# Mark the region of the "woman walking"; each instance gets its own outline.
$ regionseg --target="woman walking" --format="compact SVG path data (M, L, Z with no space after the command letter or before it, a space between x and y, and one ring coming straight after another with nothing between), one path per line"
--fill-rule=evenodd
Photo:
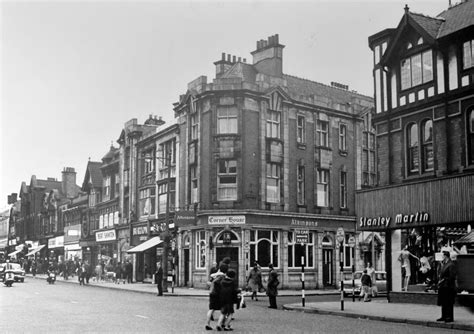
M255 263L253 268L250 271L248 275L247 282L248 287L252 293L252 297L251 295L252 300L254 300L258 301L257 293L262 280L261 273L261 272L258 267L258 263Z

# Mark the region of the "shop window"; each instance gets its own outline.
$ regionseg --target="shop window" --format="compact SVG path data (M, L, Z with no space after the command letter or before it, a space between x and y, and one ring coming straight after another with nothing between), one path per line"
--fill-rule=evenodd
M217 182L218 190L218 200L220 201L237 200L237 160L219 160L218 165L218 178Z
M329 145L329 132L328 134L329 128L329 122L321 120L317 120L316 125L316 137L315 135L316 141L316 146L323 147L328 147Z
M206 267L206 244L207 246L205 235L205 231L198 231L196 235L196 269L205 269Z
M250 263L254 263L256 261L263 267L267 267L271 262L275 268L279 266L278 262L279 260L278 256L279 246L279 231L261 230L254 230L250 232Z
M297 118L297 143L304 144L305 142L305 117L301 115L298 115Z
M297 204L300 205L305 205L305 166L298 166L297 169Z
M467 136L468 140L468 154L469 164L474 164L474 108L470 108L472 109L467 113L468 120L467 118L467 124L468 124L467 128L468 132Z
M317 174L317 206L322 207L328 207L329 205L329 170L322 169L318 169Z
M266 137L271 138L280 138L280 121L281 115L279 111L267 110L266 131Z
M296 243L296 236L295 232L288 232L288 268L300 268L302 264L302 257L304 257L305 267L310 268L314 268L314 260L313 256L314 248L314 241L313 232L310 232L308 238L308 243L301 245L300 243Z
M220 108L217 113L217 129L219 134L233 134L237 133L237 109L234 107L230 108Z
M281 169L279 164L273 163L267 163L266 188L266 201L270 203L280 203L280 177Z

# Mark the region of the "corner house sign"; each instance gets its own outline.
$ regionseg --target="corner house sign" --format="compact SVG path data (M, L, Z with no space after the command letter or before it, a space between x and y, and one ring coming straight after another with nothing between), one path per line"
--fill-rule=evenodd
M418 225L426 223L430 221L429 213L423 212L417 212L413 214L398 214L394 217L387 216L377 217L369 218L371 217L361 217L359 220L358 229L361 230L386 229L391 229L402 228L405 226Z
M208 219L208 224L211 225L216 225L225 224L236 225L245 224L246 222L246 217L244 216L209 216Z
M102 231L96 232L96 242L103 242L107 241L116 240L116 231L114 230L108 230L106 231Z

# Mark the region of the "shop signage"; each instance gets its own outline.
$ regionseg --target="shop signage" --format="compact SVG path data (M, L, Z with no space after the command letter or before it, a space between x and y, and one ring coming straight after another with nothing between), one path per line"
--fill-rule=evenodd
M66 243L78 242L81 236L81 225L79 224L75 225L69 226L64 227L64 238Z
M59 237L51 238L48 241L48 248L50 249L55 248L64 247L64 236L57 236Z
M108 230L106 231L102 231L96 232L96 242L102 242L107 241L116 240L116 231L114 230Z
M318 227L318 222L313 220L309 220L299 219L293 218L291 221L291 226L311 227Z
M297 229L296 231L295 229L296 239L296 243L305 244L309 242L309 230L307 230Z
M140 226L136 227L133 227L132 233L134 234L132 235L148 235L148 227L146 226Z
M195 211L179 211L175 213L175 219L176 225L177 227L184 226L194 225L196 221Z
M245 224L246 222L245 216L209 216L208 219L208 224L211 225L216 225L225 224L236 225Z
M375 218L361 217L359 220L359 228L388 228L390 227L395 228L396 226L413 224L426 223L430 221L430 217L429 213L423 212L417 212L413 214L396 214L394 218L389 216L385 217L373 217Z

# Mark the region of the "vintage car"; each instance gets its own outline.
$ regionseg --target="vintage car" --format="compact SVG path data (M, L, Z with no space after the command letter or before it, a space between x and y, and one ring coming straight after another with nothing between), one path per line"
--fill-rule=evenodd
M16 282L24 282L25 276L25 272L19 263L9 263L14 273L14 278ZM4 274L4 270L7 264L8 263L1 263L0 266L0 281L4 280L3 279Z
M375 281L376 291L375 295L381 294L385 294L387 290L386 283L387 276L385 271L375 271ZM344 278L343 282L344 286L344 296L351 296L353 291L352 280L352 273L344 273ZM354 274L354 292L356 296L360 296L361 287L361 283L362 271L356 271Z

